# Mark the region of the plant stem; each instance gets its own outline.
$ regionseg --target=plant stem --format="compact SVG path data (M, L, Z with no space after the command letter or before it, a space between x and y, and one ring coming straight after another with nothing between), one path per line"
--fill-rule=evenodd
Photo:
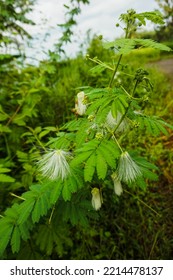
M9 126L9 125L13 120L17 114L20 110L23 104L22 102L22 105L19 105L14 113L10 118L6 124L6 127Z
M10 195L15 197L21 200L27 200L13 193L10 193Z
M137 79L133 90L132 96L134 96L135 92L136 89L138 84L138 80Z
M48 222L50 225L51 223L51 222L55 209L55 205L54 205L51 212Z
M161 215L157 212L151 207L143 201L140 199L135 195L134 195L128 191L126 190L123 191L129 194L135 198L144 205L156 214L160 216Z
M114 78L115 75L117 71L122 58L122 53L119 58L116 66L112 75L111 79L109 83L109 87L112 87L113 82Z
M125 113L123 114L115 128L114 127L113 133L115 133L115 132L119 127L121 123L124 119L127 113L130 106L130 102L131 103L130 101L128 108L127 106Z
M116 143L122 153L123 153L123 150L120 145L114 134L112 136Z
M46 149L41 142L37 136L32 128L28 127L28 128L33 134L33 135L39 144L44 150L45 152L46 150Z

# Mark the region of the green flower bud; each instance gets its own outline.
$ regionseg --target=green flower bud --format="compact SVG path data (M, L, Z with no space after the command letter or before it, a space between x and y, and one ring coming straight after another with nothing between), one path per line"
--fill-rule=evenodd
M94 119L94 115L89 115L88 118L89 121L93 121Z
M95 138L99 140L103 139L103 134L99 132L97 133L96 134Z

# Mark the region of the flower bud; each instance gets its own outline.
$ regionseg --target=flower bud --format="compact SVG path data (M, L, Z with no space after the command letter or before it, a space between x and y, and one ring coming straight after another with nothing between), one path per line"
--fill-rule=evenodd
M103 201L102 202L102 197L99 189L97 188L93 188L91 192L92 196L92 205L93 207L96 211L100 209Z
M119 180L116 172L115 172L111 175L114 185L114 191L117 196L120 196L122 194L123 190L121 183L121 181Z
M84 104L85 97L85 93L82 91L77 94L77 99L75 105L75 110L77 114L81 116L85 114L86 110L86 106L87 108L86 104Z

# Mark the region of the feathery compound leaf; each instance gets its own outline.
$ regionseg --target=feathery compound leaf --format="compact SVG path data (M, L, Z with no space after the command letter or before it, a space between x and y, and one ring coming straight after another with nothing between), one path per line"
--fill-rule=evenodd
M4 174L0 174L0 182L7 182L11 183L15 181L15 179L8 175Z
M49 197L47 194L48 193L43 193L45 194L41 194L41 196L37 198L37 199L34 206L32 213L32 219L34 223L38 222L41 216L44 216L47 212L50 206Z
M120 154L120 152L119 148L116 143L112 140L103 140L101 144L101 146L105 148L105 150L109 151L112 155L114 158L115 159L119 158Z
M14 225L9 222L10 221L5 218L2 218L0 221L0 255L2 255L6 248L10 240Z
M40 250L46 252L47 255L50 255L52 252L54 245L54 239L53 237L54 233L54 229L48 225L43 225L39 226L39 238L37 238L36 242L37 244L40 248Z
M92 114L94 112L100 108L100 107L104 106L105 102L107 105L112 102L113 97L112 95L108 95L108 96L100 98L101 99L98 99L91 104L88 108L86 112L88 115Z
M157 117L153 116L148 116L140 114L139 113L136 117L137 120L140 124L141 129L142 129L146 128L147 132L155 136L158 136L161 132L166 135L168 135L168 133L166 129L165 130L165 126L169 127L169 128L173 129L173 127Z
M84 123L77 132L76 135L76 140L75 138L76 142L76 148L78 148L85 142L85 138L86 140L88 133L87 135L88 128L89 130L90 124L88 120L86 120L88 121Z
M96 163L96 167L98 178L104 180L106 176L107 172L107 164L104 158L100 152L99 153L99 148L97 151Z
M164 51L173 51L169 47L165 45L154 41L150 39L133 39L124 38L120 39L117 39L114 41L106 43L103 44L104 48L108 49L114 47L116 50L117 48L118 53L122 54L126 54L130 53L133 49L144 47L148 47Z
M103 88L90 88L88 92L86 92L86 94L90 100L99 98L103 97L103 96L108 94L109 93L109 89Z
M71 166L74 167L75 167L86 161L90 156L92 154L93 150L89 150L89 151L79 153L81 154L76 155L76 156L71 162Z
M50 202L51 204L55 204L57 201L61 193L63 186L63 182L60 180L56 181L54 181L54 186L51 191L50 198Z
M19 211L20 214L19 215L18 223L19 225L23 223L27 220L31 213L33 209L35 202L35 200L33 199L31 200L27 200L23 202L20 206Z
M77 148L77 152L80 152L93 151L96 149L97 149L97 148L100 143L100 141L96 139L94 139L86 143L84 143L82 147L78 149Z
M135 46L138 46L138 48L142 46L143 47L147 47L160 50L165 51L172 51L172 49L165 45L161 43L155 42L154 40L148 39L133 39L135 43Z
M15 226L12 234L11 240L11 244L12 252L14 253L19 251L20 247L20 239L21 241L20 231L18 226Z
M66 129L69 131L75 131L79 129L79 126L80 128L83 124L84 122L85 124L86 120L82 118L78 118L80 119L75 120L77 119L68 122L65 124L64 124L62 128L63 130ZM64 132L63 134L65 134Z
M137 178L136 182L140 187L145 188L145 183L143 183L141 182L145 179L147 179L151 180L156 181L158 178L157 174L154 173L154 171L158 170L157 166L149 162L144 158L139 156L134 153L130 153L133 154L133 158L137 164L139 166L142 173L141 179Z
M114 141L110 140L109 141L107 140L103 140L100 145L98 149L98 153L100 153L109 166L114 169L116 168L116 160L119 156L120 152L118 147L117 146Z
M150 21L156 24L162 25L163 23L164 25L164 22L162 14L158 11L153 11L155 12L145 12L137 14L135 14L135 17L144 25L146 25L145 20L145 18Z
M70 166L73 168L85 162L97 148L97 147L99 144L101 142L96 139L94 139L86 143L84 143L82 147L76 150L76 157L71 161Z
M116 166L115 158L114 158L110 152L106 150L104 146L100 145L99 149L99 153L101 153L107 163L111 168L115 168Z
M79 189L83 187L83 181L80 174L81 173L79 169L79 173L78 174L74 168L72 168L71 173L64 182L63 185L62 192L62 196L65 201L69 201L71 198L71 194L75 192Z
M122 95L118 96L117 97L112 104L111 109L112 116L116 119L117 117L118 112L119 112L123 115L125 113L126 109L128 106L128 104L126 100L126 97Z
M85 182L91 182L92 179L95 171L96 159L96 155L95 153L91 155L87 161L85 165L84 172L84 178Z
M19 227L20 232L21 236L21 237L25 242L30 236L29 230L30 230L32 226L32 222L31 220L27 220L24 224L20 224Z
M135 48L135 41L133 39L119 38L121 39L116 39L116 40L111 42L103 43L103 47L106 49L113 48L113 47L121 54L127 54L132 50Z
M104 106L102 107L100 107L96 115L95 120L96 124L101 125L104 123L105 123L107 116L110 111L110 107L108 106L106 107ZM106 108L102 108L104 107L105 107Z

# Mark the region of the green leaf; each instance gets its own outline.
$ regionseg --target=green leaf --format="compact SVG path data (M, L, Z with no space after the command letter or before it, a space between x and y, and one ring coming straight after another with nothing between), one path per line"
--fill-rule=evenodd
M164 51L172 51L171 48L170 48L165 45L154 41L150 39L136 39L130 38L132 39L124 38L119 38L121 39L117 39L114 41L106 43L103 44L104 48L108 49L113 47L117 50L119 54L127 54L129 53L134 49L143 47L147 48L147 47Z
M111 140L107 141L109 140L104 140L99 147L99 151L102 155L109 166L114 169L116 168L116 159L119 158L120 154L120 152L119 148L114 141Z
M4 174L0 174L0 182L9 182L10 183L15 182L15 179L8 175Z
M60 179L59 181L55 181L54 184L54 186L51 191L50 198L50 202L51 204L55 204L57 201L61 193L63 187L63 183Z
M7 173L11 171L9 168L7 168L1 167L3 165L0 165L0 169L0 173Z
M165 134L166 135L168 135L168 133L164 126L166 126L170 128L173 128L173 127L162 120L154 116L150 116L139 114L140 115L136 115L136 119L140 124L141 129L147 128L145 129L151 134L155 136L158 136L161 132Z
M69 183L68 185L69 181L70 180L65 180L64 185L62 191L62 196L65 201L69 201L71 198L71 193L72 193L70 189L69 188Z
M71 175L67 177L68 178L64 181L63 186L62 192L62 196L65 201L69 201L71 198L71 194L75 192L77 192L78 189L82 187L83 187L83 181L78 173L77 174L73 168L71 171Z
M95 171L96 159L96 154L92 154L87 161L85 165L84 172L84 178L85 182L91 182L92 179Z
M146 24L145 22L145 18L150 21L156 24L160 24L160 25L164 24L163 16L160 12L160 11L154 11L149 12L146 12L135 14L135 17L145 25Z
M54 229L48 225L43 225L39 226L39 233L37 238L36 243L40 248L40 250L44 252L48 255L51 255L54 247L54 240L53 236L54 232Z
M111 111L112 115L116 120L118 112L122 113L122 115L125 113L126 109L128 106L128 104L126 100L126 97L122 95L118 95L120 96L117 96L113 103L112 102Z
M103 106L103 109L106 102L107 105L112 102L113 98L113 95L109 95L105 97L102 97L102 98L95 100L97 101L93 101L93 102L88 108L86 112L89 115L93 113L101 107Z
M24 223L19 225L20 234L22 239L25 241L28 239L29 239L30 236L29 231L30 227L31 229L31 222L27 220L28 221Z
M11 240L11 244L12 252L15 253L19 251L20 247L20 239L21 239L20 235L20 231L18 226L15 226L12 234Z
M41 195L36 201L32 212L32 219L34 223L39 221L40 217L45 215L47 212L50 204L48 199L47 194L45 194Z
M90 100L99 98L99 99L105 95L108 95L109 93L109 89L103 88L89 88L89 89L86 93L86 97L87 95Z
M83 152L77 155L71 162L71 166L74 167L78 166L79 165L84 162L89 158L93 151L91 150L89 151Z
M77 152L82 152L91 151L89 152L96 151L94 150L98 148L97 147L100 143L100 141L96 139L94 139L86 143L83 143L83 146L81 148L77 149Z
M100 152L99 153L99 148L97 151L96 163L96 167L98 178L104 180L106 176L107 172L107 164L104 158Z
M76 134L76 148L80 147L85 141L86 137L87 139L88 133L88 131L87 133L89 126L90 128L90 124L88 121L82 125Z
M107 150L105 146L101 144L99 148L99 153L103 154L102 155L102 156L110 167L114 169L116 168L116 162L114 157L111 152Z
M0 221L0 255L2 255L8 244L11 237L12 232L13 230L13 226L14 228L13 224L9 223L6 218L2 218Z
M70 220L72 224L72 225L76 225L78 222L78 211L75 205L71 203L70 206L71 206L70 209Z
M19 225L23 223L27 220L31 213L35 204L35 200L28 200L24 201L20 206L19 211L20 212L18 222Z

